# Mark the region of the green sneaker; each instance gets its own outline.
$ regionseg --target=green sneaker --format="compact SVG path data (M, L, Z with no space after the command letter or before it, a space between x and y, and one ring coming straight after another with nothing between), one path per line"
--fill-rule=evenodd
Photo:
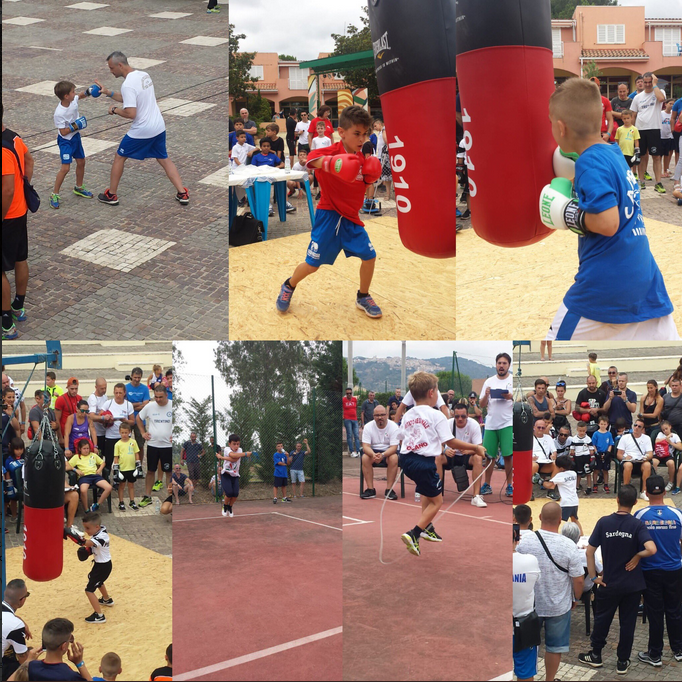
M647 180L651 181L652 179L652 178L648 172L646 170L644 174L644 179Z
M216 7L211 9L207 9L207 13L220 13L220 8L216 6Z
M152 498L148 496L144 495L138 506L142 508L148 506L153 503L152 502Z
M12 317L14 321L25 321L27 318L25 308L17 309L11 306Z
M641 180L639 184L640 184L640 190L642 190L646 188L645 181L643 180Z
M162 480L156 480L152 487L152 491L159 491L163 487L163 483Z
M75 186L72 192L78 196L86 198L93 198L93 193L87 190L84 186L79 187Z
M13 323L9 329L2 328L2 341L8 340L12 340L18 338L18 332L16 327Z
M59 194L52 193L50 197L50 201L49 202L50 206L54 209L58 209L60 205L60 198Z
M662 194L666 193L666 191L662 184L663 183L658 182L654 187L654 189L657 193Z

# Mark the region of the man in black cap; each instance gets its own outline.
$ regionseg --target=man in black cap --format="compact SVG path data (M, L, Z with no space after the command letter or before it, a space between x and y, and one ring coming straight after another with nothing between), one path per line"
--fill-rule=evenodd
M661 655L663 650L664 616L665 615L670 646L676 661L682 662L682 555L680 543L682 539L682 511L673 506L664 505L665 482L662 476L654 475L646 480L646 489L649 499L649 505L637 511L635 517L644 522L658 550L654 556L642 559L641 564L646 586L644 593L644 603L649 625L648 651L638 653L638 659L655 667L662 667Z
M472 391L468 397L468 416L476 421L480 424L482 421L482 411L478 404L478 397L476 393Z

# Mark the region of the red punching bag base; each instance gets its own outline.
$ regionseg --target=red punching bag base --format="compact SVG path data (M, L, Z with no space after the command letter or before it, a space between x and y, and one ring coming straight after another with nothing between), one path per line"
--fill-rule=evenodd
M26 577L37 582L45 582L58 578L61 574L63 566L63 546L64 508L60 507L48 509L42 509L30 507L24 507L24 524L23 571Z

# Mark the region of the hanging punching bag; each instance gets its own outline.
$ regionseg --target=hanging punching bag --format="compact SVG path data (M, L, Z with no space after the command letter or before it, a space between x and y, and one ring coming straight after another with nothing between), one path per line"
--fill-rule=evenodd
M533 416L531 406L526 402L514 402L513 409L513 504L525 504L532 498L532 459L533 437Z
M458 0L457 17L457 70L470 191L472 227L481 238L497 246L516 247L534 243L553 232L542 224L538 207L541 191L554 177L552 159L556 148L548 115L548 100L554 89L550 0Z
M418 3L413 0L369 0L369 16L376 74L386 131L398 212L399 235L404 246L415 253L432 258L455 257L456 173L456 151L454 147L454 127L456 88L454 32L455 28L455 0L434 0ZM434 153L423 156L430 142L441 138L453 141Z
M65 461L63 450L53 441L38 436L31 444L26 453L24 475L24 538L23 571L29 579L41 582L52 580L61 575L63 562L63 546Z

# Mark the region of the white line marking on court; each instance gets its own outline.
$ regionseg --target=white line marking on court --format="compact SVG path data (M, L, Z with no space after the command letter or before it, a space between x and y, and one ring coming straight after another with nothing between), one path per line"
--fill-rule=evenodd
M32 46L28 46L29 48L36 49L46 50L55 51L63 51L62 49L39 46L34 46L30 45Z
M203 517L183 519L174 519L173 523L192 521L207 520L211 520L222 519L226 517L210 516L212 517ZM274 512L260 512L262 513L239 514L235 517L240 517L260 515L270 515Z
M506 525L512 525L511 521L507 522L485 517L476 516L457 512L447 511L439 511L438 514L447 514L460 516L468 518ZM415 508L420 508L419 505L396 501L391 501L390 504L398 504ZM357 493L345 492L343 494L351 495L355 497L360 497ZM377 498L373 498L382 503L384 501Z
M175 675L174 679L179 681L192 680L199 677L247 663L275 654L285 651L333 636L341 634L343 629L342 627L337 627L332 629L285 643L233 659L201 668L179 675Z
M271 512L272 514L289 518L320 526L335 530L342 531L342 528L331 526L317 522L311 521L279 512Z
M352 523L343 523L343 526L345 526L360 525L373 523L375 521L367 521L356 519L352 517L346 516L341 517L344 519L347 519L354 522Z
M513 680L513 671L509 671L511 672L506 673L495 678L493 678L488 682L498 682L509 681Z

